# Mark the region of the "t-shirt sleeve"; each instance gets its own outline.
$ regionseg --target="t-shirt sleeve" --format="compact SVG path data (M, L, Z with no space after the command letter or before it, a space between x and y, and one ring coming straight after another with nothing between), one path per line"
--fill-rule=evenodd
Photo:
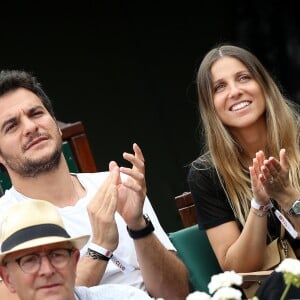
M167 234L162 227L154 210L152 206L148 197L147 196L145 200L143 212L146 214L148 214L149 218L150 218L155 230L154 232L162 244L169 250L177 251L176 250L176 249L172 243L171 242Z
M197 212L197 220L200 229L208 229L225 223L230 221L234 221L235 217L229 203L216 172L214 168L202 166L198 164L192 164L189 170L188 177L188 183Z

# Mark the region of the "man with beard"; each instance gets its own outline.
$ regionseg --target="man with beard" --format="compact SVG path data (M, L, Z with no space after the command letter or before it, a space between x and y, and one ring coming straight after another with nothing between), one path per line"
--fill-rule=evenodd
M56 206L59 210L67 230L72 236L88 234L92 236L89 241L81 250L81 258L78 264L76 281L77 285L93 286L102 283L124 283L146 290L153 298L161 297L165 299L184 299L189 291L187 268L176 255L175 250L162 228L146 194L144 157L137 143L133 145L134 154L124 153L122 157L131 164L133 168L119 167L115 161L109 162L109 171L105 172L70 174L62 150L61 133L57 125L51 102L34 76L24 71L5 70L0 73L0 162L8 173L13 185L11 189L7 190L0 200L0 224L2 219L1 215L11 204L32 198L47 200ZM112 194L115 185L117 189L117 198L113 201Z

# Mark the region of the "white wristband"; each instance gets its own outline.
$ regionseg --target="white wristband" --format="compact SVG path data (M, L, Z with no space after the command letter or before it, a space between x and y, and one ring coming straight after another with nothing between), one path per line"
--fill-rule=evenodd
M273 206L272 202L267 203L269 204L263 205L258 204L254 198L252 198L251 203L251 207L257 210L266 211L270 210Z
M92 250L94 250L94 251L103 255L109 258L111 258L113 254L113 252L106 249L96 244L91 242L88 247Z

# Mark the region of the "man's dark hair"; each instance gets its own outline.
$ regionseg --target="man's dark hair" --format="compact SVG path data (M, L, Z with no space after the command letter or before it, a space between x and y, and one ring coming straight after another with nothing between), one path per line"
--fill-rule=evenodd
M43 104L51 116L55 119L54 111L52 105L51 101L43 90L41 85L33 75L27 72L20 70L2 70L0 73L0 97L11 91L14 91L19 88L24 88L30 91L40 98ZM7 174L7 172L4 166L0 163L0 172L3 172ZM1 190L0 193L1 196Z
M30 91L39 97L46 108L52 117L55 118L53 109L51 101L45 93L41 85L33 75L27 72L19 70L2 70L0 73L0 97L8 92L13 91L19 88L24 88Z

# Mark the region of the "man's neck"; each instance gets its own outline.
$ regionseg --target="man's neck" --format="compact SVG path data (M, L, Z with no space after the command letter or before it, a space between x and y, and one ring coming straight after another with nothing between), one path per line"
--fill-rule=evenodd
M83 189L79 182L75 176L71 176L67 168L60 168L46 173L40 174L35 177L20 177L16 176L12 177L12 181L14 189L19 193L24 196L30 198L47 200L48 201L59 207L63 207L73 205L77 202L82 195Z

